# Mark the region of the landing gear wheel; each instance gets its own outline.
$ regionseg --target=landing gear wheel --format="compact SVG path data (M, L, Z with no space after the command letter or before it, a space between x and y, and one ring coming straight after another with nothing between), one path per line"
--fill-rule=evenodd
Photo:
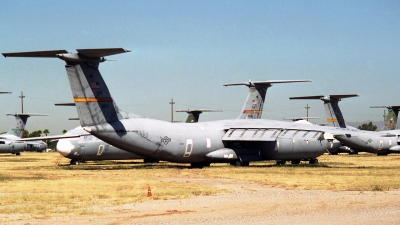
M241 167L245 167L249 166L249 161L242 161L238 160L234 162L229 163L232 164L230 165Z
M318 159L310 159L309 162L309 164L315 165L318 164Z
M292 159L291 164L296 165L300 164L300 160L293 160Z
M283 165L287 162L284 160L278 160L277 162L276 160L276 165Z
M16 152L15 154L16 156L20 156L22 154L20 152Z
M78 165L79 163L79 161L75 159L71 159L70 164L71 165Z
M358 155L358 151L354 150L350 150L349 154L351 155L355 154L353 155Z
M209 167L210 165L210 163L191 163L191 166L189 167L194 168L202 169L204 167Z
M159 163L159 160L158 159L146 158L148 159L144 159L143 162L146 163Z

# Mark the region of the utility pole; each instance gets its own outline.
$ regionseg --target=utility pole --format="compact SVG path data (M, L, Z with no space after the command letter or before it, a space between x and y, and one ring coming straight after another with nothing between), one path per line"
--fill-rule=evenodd
M171 98L171 102L168 103L171 104L171 122L173 122L174 121L173 116L173 106L175 103L173 100L173 98Z
M307 105L305 108L306 108L306 113L307 111L306 115L307 119L308 122L308 111L310 107L308 106L308 102Z
M386 116L386 110L384 110L383 119L384 117L383 121L385 122Z
M24 96L22 91L21 90L21 95L18 97L21 98L21 103L22 113L24 113L23 101L23 97L24 98L26 97Z

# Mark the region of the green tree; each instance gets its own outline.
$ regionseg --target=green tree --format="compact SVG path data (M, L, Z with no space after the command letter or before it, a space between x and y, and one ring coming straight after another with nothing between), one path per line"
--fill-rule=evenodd
M29 137L29 131L25 129L23 132L22 138L27 137Z
M42 133L42 131L40 130L36 130L38 131L34 131L29 134L29 137L40 137Z
M375 131L377 128L377 126L372 124L372 122L368 122L370 123L365 123L357 127L358 129L362 130Z
M48 129L44 129L43 133L47 136L48 133L50 133Z
M64 134L68 131L65 129L61 132Z

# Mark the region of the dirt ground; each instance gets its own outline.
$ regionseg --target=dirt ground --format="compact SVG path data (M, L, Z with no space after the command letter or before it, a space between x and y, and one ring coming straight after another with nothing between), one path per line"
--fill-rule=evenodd
M3 223L13 225L22 224L26 225L45 224L105 224L112 225L135 224L347 224L400 224L400 191L342 191L338 192L323 190L290 190L269 186L228 179L190 179L185 181L213 186L223 189L229 190L230 193L207 196L198 196L181 200L153 200L140 203L128 204L115 207L96 209L101 214L97 215L70 216L35 219L20 215L0 215L4 219L10 222Z

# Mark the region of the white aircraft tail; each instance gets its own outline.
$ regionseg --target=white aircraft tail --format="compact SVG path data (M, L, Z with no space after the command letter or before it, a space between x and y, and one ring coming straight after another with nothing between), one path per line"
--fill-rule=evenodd
M6 134L7 135L12 135L17 137L22 138L25 128L27 121L27 119L31 116L47 116L47 114L24 114L20 113L22 114L6 114L9 116L13 116L15 117L15 121L14 122Z
M128 52L131 51L120 48L107 48L105 49L77 49L77 53L69 53L65 50L44 51L9 53L2 53L6 57L37 57L60 58L66 62L66 68L72 92L82 127L96 125L113 122L123 118L120 111L114 102L98 68L100 62L106 61L105 56Z
M342 113L338 104L341 99L344 98L356 97L360 95L356 94L346 94L344 95L329 95L329 97L326 97L322 95L311 96L291 97L290 98L291 100L296 99L318 99L323 101L327 117L327 121L331 126L336 127L346 128L346 124Z
M400 106L398 105L395 105L391 106L373 106L369 108L386 108L388 109L388 113L387 114L384 118L384 125L382 129L383 130L393 130L398 129L397 122Z
M249 93L246 100L244 105L237 119L261 119L266 94L268 88L272 86L272 84L281 83L305 82L311 82L311 80L277 80L259 81L253 82L249 80L249 82L226 84L224 86L244 85L249 87Z

